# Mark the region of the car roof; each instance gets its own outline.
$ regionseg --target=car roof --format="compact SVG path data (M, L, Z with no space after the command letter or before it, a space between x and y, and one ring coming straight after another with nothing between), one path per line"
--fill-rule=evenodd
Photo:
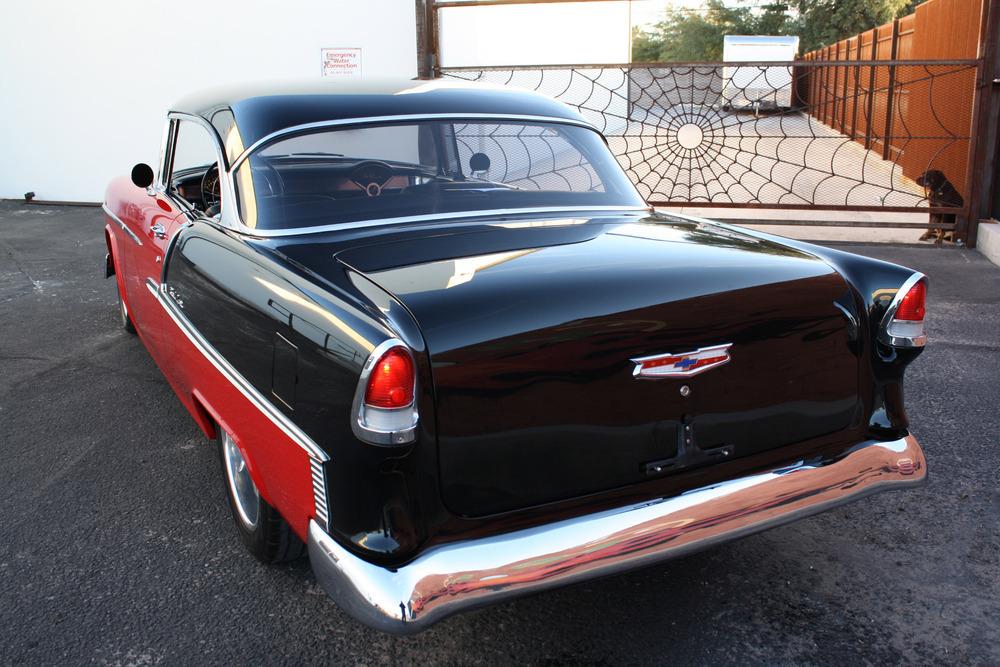
M200 116L211 122L216 114L232 111L244 146L248 147L272 133L295 126L327 121L407 115L447 114L541 116L580 122L584 119L573 109L551 98L523 89L453 79L413 80L405 79L344 82L317 78L304 81L266 82L220 87L187 96L171 107L171 111Z

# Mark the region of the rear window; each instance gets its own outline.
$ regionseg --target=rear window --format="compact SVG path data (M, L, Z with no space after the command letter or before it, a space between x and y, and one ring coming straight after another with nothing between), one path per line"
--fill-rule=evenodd
M288 229L417 215L543 207L640 206L644 203L597 133L584 127L555 123L467 121L425 121L346 128L329 128L279 139L256 150L237 170L236 181L241 216L247 226L263 230Z

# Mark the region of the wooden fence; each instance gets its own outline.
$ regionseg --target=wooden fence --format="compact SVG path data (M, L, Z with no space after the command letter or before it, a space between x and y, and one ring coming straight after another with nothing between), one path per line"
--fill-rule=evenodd
M798 91L810 113L817 119L898 165L911 180L930 170L940 170L964 197L968 192L968 169L977 71L967 63L978 57L983 0L930 0L917 6L915 13L804 55L803 60L831 65L810 68ZM867 65L850 63L867 60ZM886 61L884 66L871 61ZM913 65L902 61L919 61Z

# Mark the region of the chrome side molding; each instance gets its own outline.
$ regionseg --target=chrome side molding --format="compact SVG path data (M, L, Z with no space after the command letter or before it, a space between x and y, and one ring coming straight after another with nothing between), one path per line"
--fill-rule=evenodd
M831 460L802 461L695 490L679 495L500 535L440 546L423 553L410 563L394 569L374 565L352 554L327 534L317 522L310 522L308 545L311 564L319 582L343 610L366 625L395 635L416 633L453 614L525 594L624 571L688 553L802 518L880 491L923 484L926 476L926 461L917 440L910 435L894 441L863 441Z
M322 462L329 461L329 456L310 437L268 400L211 345L193 325L167 292L165 285L156 283L153 279L147 277L146 286L169 316L192 343L225 378L272 422L308 454L310 458Z
M102 203L102 208L108 217L118 224L123 231L139 246L143 245L141 239L108 207L107 203Z

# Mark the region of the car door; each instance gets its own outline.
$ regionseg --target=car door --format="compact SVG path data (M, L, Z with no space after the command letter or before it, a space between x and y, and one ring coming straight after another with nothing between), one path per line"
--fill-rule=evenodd
M166 253L173 238L190 218L199 214L203 204L200 191L201 177L205 171L218 163L220 154L217 140L206 128L197 122L172 118L166 134L164 158L161 162L160 178L151 190L147 201L133 211L128 222L139 239L141 244L132 244L127 261L130 279L129 296L135 321L146 345L154 359L166 374L168 370L164 363L169 355L169 342L166 337L167 316L159 302L155 291L160 285Z

